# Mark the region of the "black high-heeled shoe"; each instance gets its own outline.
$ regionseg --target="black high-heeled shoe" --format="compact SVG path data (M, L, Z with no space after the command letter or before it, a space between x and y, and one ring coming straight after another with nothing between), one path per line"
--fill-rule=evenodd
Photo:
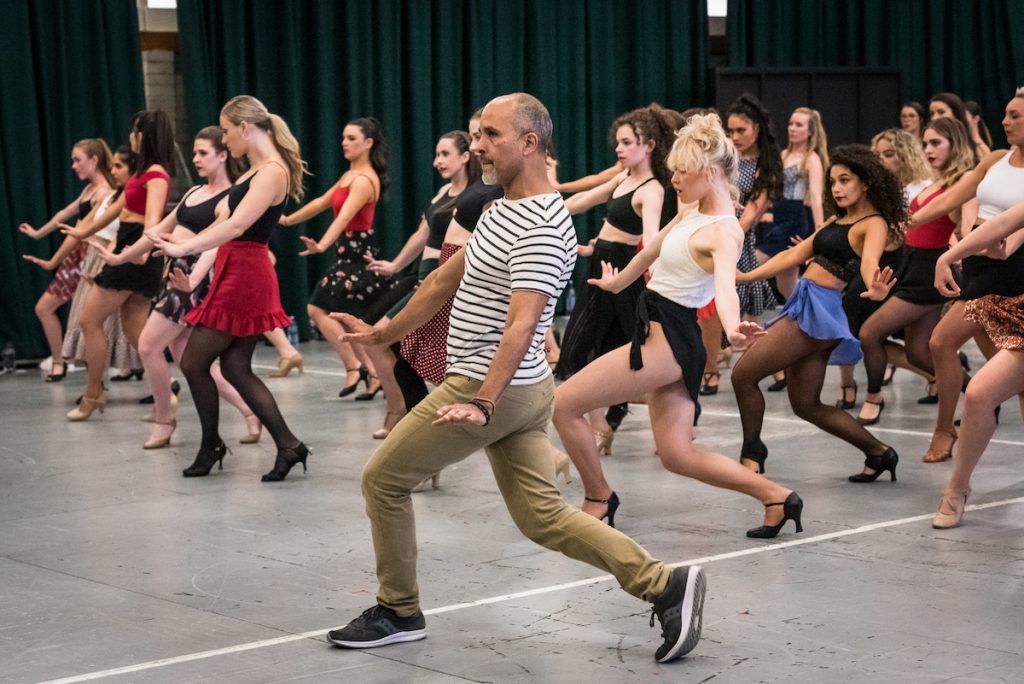
M876 456L868 456L865 460L865 467L870 468L875 472L870 474L862 472L848 477L849 481L856 483L871 483L878 479L878 477L886 471L889 471L891 475L891 483L896 481L895 469L898 463L898 455L893 448L888 447L883 454Z
M846 410L854 408L856 405L856 399L858 390L858 386L856 382L852 385L841 385L842 398L838 400L835 405L838 409ZM846 390L853 390L853 399L849 400L846 399L847 394Z
M110 376L109 380L112 382L125 382L133 379L141 381L143 379L144 371L143 369L130 369L127 373L123 373L116 375Z
M869 426L877 424L880 420L880 418L885 407L885 400L881 399L878 401L874 401L869 399L865 399L864 403L878 406L878 412L874 418L867 419L859 416L855 419L861 426Z
M765 504L765 508L776 506L783 506L783 518L778 524L770 526L766 525L751 529L746 532L747 538L768 539L775 538L787 521L793 519L797 534L803 531L801 520L803 501L795 491L789 494L784 502L774 502Z
M702 396L712 396L718 393L720 380L720 373L716 371L712 372L705 372L703 375L702 384L699 390L699 394ZM715 379L716 381L715 385L710 384L710 379Z
M601 520L608 519L608 525L613 528L615 528L614 520L617 509L620 505L620 501L614 490L608 499L596 499L585 496L585 500L590 502L604 504L608 506L605 514L598 519Z
M219 464L219 469L223 470L223 457L230 451L222 441L219 446L213 449L201 448L197 454L193 463L181 472L185 478L207 476L210 472L215 464Z
M45 382L50 383L60 382L66 377L67 373L67 363L61 363L61 373L56 373L50 372L46 377ZM51 369L52 372L52 366Z
M895 365L889 364L888 363L883 377L882 386L889 386L893 381L894 376L896 369Z
M358 369L358 379L352 384L344 387L339 391L338 398L343 398L355 392L360 382L364 382L368 389L369 385L369 374L368 369L364 366L362 366L357 369L350 369L346 368L346 373L354 372Z
M377 376L370 374L367 381L367 391L354 397L354 401L369 401L374 399L378 393L382 391L382 387ZM376 387L370 392L370 381L371 379L378 382Z
M740 463L744 460L754 461L758 466L757 474L763 474L766 472L765 463L768 453L768 448L762 443L751 447L743 447L740 458Z
M305 472L307 471L306 460L311 451L307 446L300 442L297 446L291 449L282 449L278 451L273 469L262 476L261 481L266 482L284 481L290 471L297 463L301 463Z

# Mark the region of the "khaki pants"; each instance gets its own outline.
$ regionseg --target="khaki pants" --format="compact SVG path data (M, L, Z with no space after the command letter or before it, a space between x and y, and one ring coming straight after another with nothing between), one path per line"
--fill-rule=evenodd
M404 617L419 611L419 594L416 576L417 548L410 491L424 479L484 448L513 521L528 538L543 546L589 564L615 576L625 591L650 603L667 585L669 570L629 537L564 502L555 483L553 452L547 433L552 408L554 384L551 378L528 386L510 386L501 398L489 426L456 425L432 426L439 406L465 402L475 395L482 382L452 374L394 428L363 469L362 487L372 531L380 587L377 601Z

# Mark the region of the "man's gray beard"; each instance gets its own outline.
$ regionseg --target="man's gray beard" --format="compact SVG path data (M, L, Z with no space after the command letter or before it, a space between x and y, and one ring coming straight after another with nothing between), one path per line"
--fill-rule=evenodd
M492 168L491 170L482 172L481 179L485 185L498 185L499 183L496 172Z

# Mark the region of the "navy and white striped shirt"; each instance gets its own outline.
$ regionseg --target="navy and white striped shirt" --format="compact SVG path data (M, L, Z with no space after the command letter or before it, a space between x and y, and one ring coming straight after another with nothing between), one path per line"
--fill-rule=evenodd
M481 380L485 377L505 329L512 292L524 290L542 293L549 298L541 316L530 347L511 381L511 385L524 385L538 382L551 374L544 353L544 337L553 320L555 302L571 276L576 259L577 238L571 219L560 194L548 193L517 200L499 199L482 215L466 248L465 271L452 307L447 345L447 372Z

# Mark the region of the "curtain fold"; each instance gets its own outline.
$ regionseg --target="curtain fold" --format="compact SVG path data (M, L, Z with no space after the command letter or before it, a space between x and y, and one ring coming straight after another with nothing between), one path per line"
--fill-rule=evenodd
M655 100L676 109L706 102L707 62L707 2L600 0L416 0L255 2L247 0L178 0L178 14L189 126L194 130L215 121L221 104L240 92L254 95L287 120L299 139L314 176L307 181L308 197L322 194L336 182L344 165L339 146L344 122L363 115L381 119L391 147L392 187L378 210L377 238L384 253L392 257L415 229L424 207L441 183L431 167L436 139L449 130L464 129L470 113L496 95L523 89L538 96L552 112L561 179L601 170L614 162L606 131L616 115ZM278 271L285 309L304 320L307 293L328 263L327 257L299 257L298 229L283 230ZM587 216L576 225L583 236L595 232L596 218ZM319 236L328 223L326 215L307 228Z
M1006 146L1000 123L1004 108L1017 86L1024 84L1024 13L1019 3L1000 0L862 0L729 0L726 27L729 67L893 66L903 68L905 99L925 102L936 92L951 91L980 104L997 146ZM892 112L893 126L898 125L898 112Z
M13 340L19 358L46 356L48 350L32 306L53 277L20 257L26 253L49 258L64 238L59 232L37 242L20 233L16 226L25 221L37 227L79 195L82 185L70 168L71 146L82 138L103 137L112 148L127 139L130 115L144 106L144 97L137 8L132 0L86 0L71 2L60 0L10 0L0 4L0 164L0 276L6 287L4 304L0 309L0 345Z

